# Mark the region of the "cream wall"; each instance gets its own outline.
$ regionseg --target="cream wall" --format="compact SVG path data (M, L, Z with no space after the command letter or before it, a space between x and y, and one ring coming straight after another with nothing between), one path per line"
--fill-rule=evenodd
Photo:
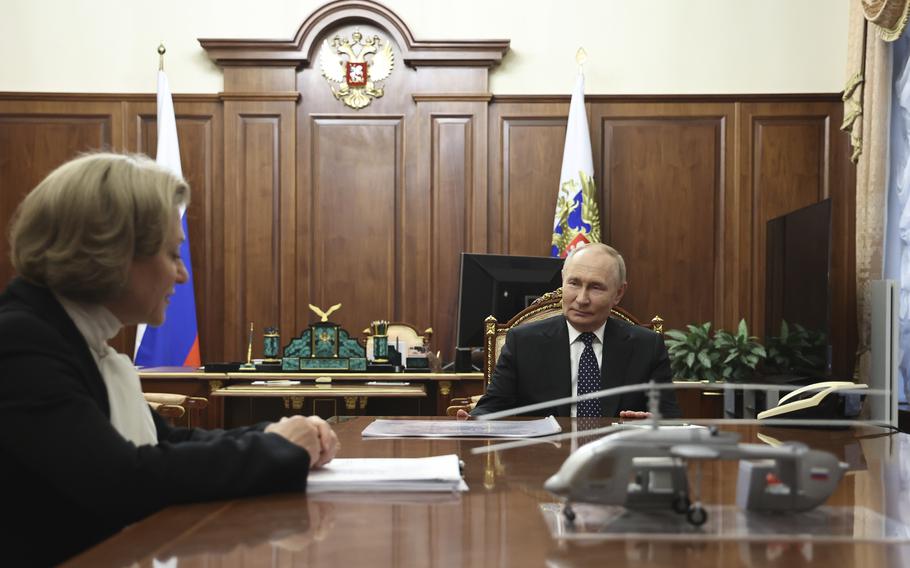
M589 53L585 71L588 94L770 93L833 92L843 90L849 0L444 0L383 0L409 26L416 39L511 39L511 51L492 75L491 90L496 94L568 93L575 72L574 53L580 45ZM175 93L215 93L222 89L222 75L201 50L196 38L291 38L308 15L325 1L315 0L0 0L0 91L154 93L158 43L163 40L169 50L165 66Z

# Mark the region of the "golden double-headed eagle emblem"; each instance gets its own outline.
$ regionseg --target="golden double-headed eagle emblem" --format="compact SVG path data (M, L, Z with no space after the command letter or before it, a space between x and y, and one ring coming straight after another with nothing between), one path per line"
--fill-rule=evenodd
M377 35L366 38L356 29L348 40L336 34L330 44L328 39L324 40L319 57L322 74L329 81L340 85L336 88L333 84L331 88L334 96L352 109L358 110L369 105L373 98L383 97L383 86L378 83L390 76L394 66L394 54L389 40L384 41Z

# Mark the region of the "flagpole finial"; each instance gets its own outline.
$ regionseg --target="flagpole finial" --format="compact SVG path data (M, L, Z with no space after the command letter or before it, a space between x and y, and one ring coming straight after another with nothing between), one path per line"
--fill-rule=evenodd
M162 41L159 45L157 49L157 53L159 54L159 70L163 72L164 66L164 54L166 53L166 49Z
M583 47L579 47L576 53L576 61L579 67L583 66L587 58L587 54Z

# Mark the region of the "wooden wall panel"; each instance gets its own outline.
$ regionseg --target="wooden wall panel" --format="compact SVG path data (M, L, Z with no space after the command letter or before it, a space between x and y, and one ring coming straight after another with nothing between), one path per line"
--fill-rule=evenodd
M678 328L688 323L721 320L722 295L719 289L724 269L721 243L724 236L722 218L725 162L724 117L650 116L655 110L624 108L622 112L631 116L605 116L602 120L602 218L605 228L603 238L623 254L626 261L629 286L622 305L644 320L658 314L665 319L667 328Z
M766 264L765 236L767 220L830 197L832 201L832 229L830 283L832 325L833 369L838 376L852 376L855 345L855 306L853 217L855 209L855 198L852 190L854 170L849 165L846 140L837 127L841 123L842 105L837 102L748 102L741 105L741 138L738 145L743 164L741 171L741 193L751 203L742 208L743 236L740 249L746 261L741 268L748 273L748 294L742 299L743 311L756 335L764 336L765 319L764 308Z
M855 327L852 257L852 167L847 160L847 140L830 126L839 123L841 107L835 96L813 95L801 97L688 97L638 100L615 97L590 97L587 104L605 241L617 247L628 259L630 288L622 305L644 319L659 312L669 329L707 320L724 329L733 329L745 317L753 333L763 336L764 228L767 219L831 195L834 209L834 255L832 264L835 372L842 376L851 375ZM509 97L491 106L490 147L489 251L516 254L547 255L556 181L559 175L566 110L550 97Z
M489 252L518 255L549 256L553 220L559 183L562 155L565 139L567 109L565 105L544 105L533 110L521 108L504 108L497 117L497 132L493 132L491 138L496 145L491 163L502 165L500 170L492 172L491 199L490 205Z
M284 342L314 319L306 304L345 304L334 320L356 334L373 318L386 317L436 329L434 345L448 357L454 344L459 252L465 251L547 255L568 111L568 97L485 97L481 95L431 94L383 99L388 111L329 112L338 102L326 97L296 102L296 93L275 92L255 96L187 97L175 100L184 172L195 190L189 221L205 360L244 358L249 321L256 322L255 357L260 353L262 327L278 324ZM642 318L660 312L670 328L707 320L729 329L743 316L759 336L763 325L764 225L769 218L830 196L834 211L833 308L836 370L850 374L855 336L853 273L853 170L845 137L836 129L841 111L837 96L811 95L796 97L665 97L653 100L633 97L589 97L587 105L605 239L627 255L631 286L623 305ZM47 172L78 152L103 147L155 153L154 99L150 96L5 95L0 96L0 222L4 228L15 205ZM133 337L128 333L114 344L129 353ZM297 86L325 90L325 85L309 78ZM420 72L398 86L416 90ZM0 278L12 274L3 254ZM439 80L443 70L426 74Z
M43 98L22 97L21 99L0 100L0 233L3 245L0 254L0 281L4 285L15 275L9 259L8 231L10 218L25 195L56 167L83 152L122 148L122 105L115 101L50 100ZM127 352L134 334L123 332L109 342L118 350Z
M9 250L6 241L11 217L21 200L53 169L82 152L114 147L120 140L119 105L33 102L14 102L0 101L0 232L3 236L4 247L0 259L0 282L6 284L14 274L9 258Z
M311 203L313 235L309 255L312 259L310 271L312 298L308 301L324 309L340 302L344 308L330 319L356 335L374 319L393 319L398 311L398 267L400 260L400 196L403 190L403 138L401 117L352 117L316 118L312 125L311 150L318 159L312 164ZM309 313L307 318L301 318L300 328L316 317Z
M759 335L764 335L764 310L757 309L765 303L766 225L768 220L817 202L828 196L826 169L827 162L826 141L827 117L779 117L753 116L750 125L753 140L751 187L753 204L751 232L752 252L752 266L759 269L752 269L752 318L754 331Z
M432 170L433 251L431 276L432 280L430 302L437 332L434 343L451 358L454 345L457 319L452 306L457 305L459 289L460 252L473 250L470 229L476 216L471 210L473 192L477 191L474 184L475 154L475 134L473 117L442 117L436 116L432 124Z
M245 292L241 298L243 311L250 315L249 320L262 318L262 322L278 322L281 307L275 300L279 295L280 285L280 257L280 224L275 222L279 218L280 204L280 185L278 152L280 120L278 116L258 115L240 115L241 146L247 150L240 158L244 164L240 181L244 190L241 199L242 210L235 230L241 231L246 237L241 257L240 276Z
M224 217L224 356L233 360L245 358L249 322L253 322L256 330L254 356L260 356L262 330L269 325L288 330L294 325L296 257L294 233L296 199L293 186L294 172L294 116L292 104L282 101L241 102L227 101L225 105L225 161L226 165Z
M406 143L409 149L408 181L401 229L405 254L401 266L402 320L410 322L422 329L431 325L434 331L432 347L450 361L453 355L457 320L456 310L459 288L460 253L467 251L486 251L486 211L486 124L487 100L466 100L455 95L437 95L424 100L417 97L417 110Z

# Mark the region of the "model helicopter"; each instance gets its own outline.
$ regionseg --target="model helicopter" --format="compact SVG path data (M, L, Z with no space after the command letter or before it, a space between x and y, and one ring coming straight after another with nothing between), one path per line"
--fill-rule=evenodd
M478 419L491 419L576 401L582 398L596 398L644 389L649 391L650 425L627 428L614 426L584 434L605 433L610 434L582 446L568 457L557 472L545 482L544 488L564 500L563 513L570 523L575 519L572 502L622 506L635 510L652 510L666 507L686 516L689 523L698 527L707 521L707 512L701 503L701 461L723 459L738 460L737 504L742 510L799 512L810 510L824 503L836 488L849 466L832 454L793 442L774 447L761 444L740 443L738 433L720 431L715 427L661 428L658 410L658 389L677 387L653 384L631 385L487 415ZM688 461L695 463L696 479L691 495L688 477ZM802 420L807 423L826 423L820 420ZM748 385L760 389L764 385Z
M737 433L721 432L714 428L690 428L669 430L642 429L621 431L585 445L567 458L558 471L545 482L544 488L565 500L563 511L568 520L574 520L572 501L623 506L630 509L650 509L667 507L685 516L690 523L697 526L706 523L707 513L700 501L700 461L712 459L741 459L737 489L737 503L743 510L764 511L806 511L820 505L832 494L848 466L828 452L813 450L801 443L788 443L776 448L760 444L741 444ZM691 460L696 462L697 479L694 488L694 502L690 501L687 464Z

